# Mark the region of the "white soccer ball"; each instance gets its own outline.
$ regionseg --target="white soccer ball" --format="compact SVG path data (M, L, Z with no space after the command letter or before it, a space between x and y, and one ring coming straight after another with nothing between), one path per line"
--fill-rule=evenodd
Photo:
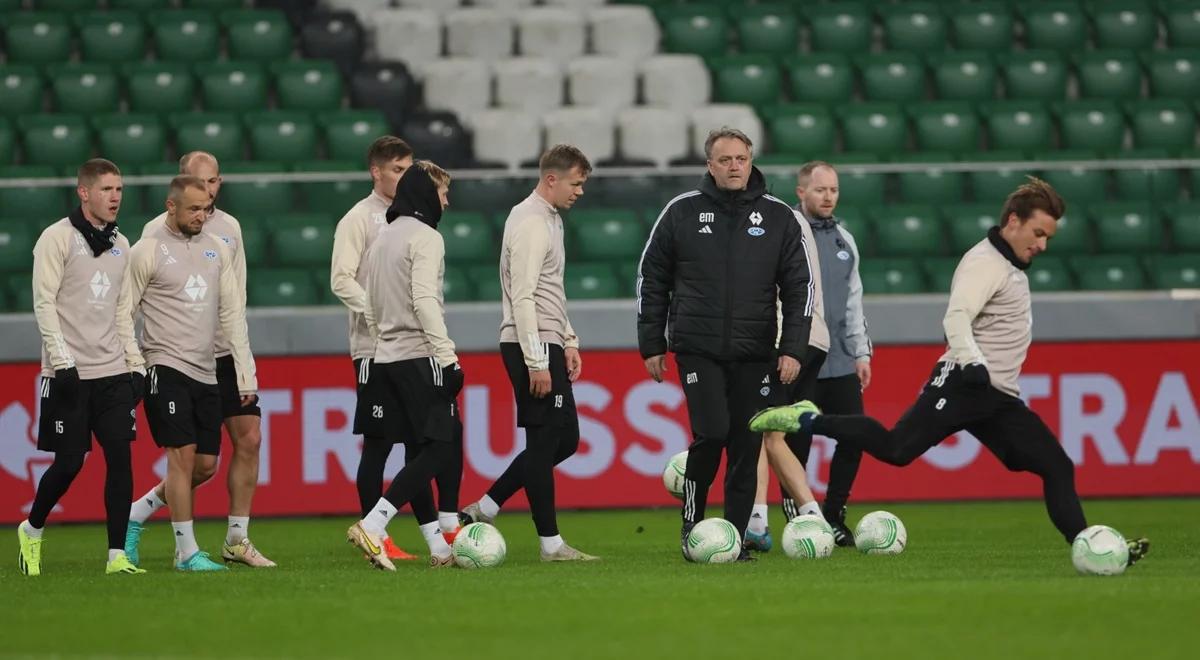
M782 548L785 555L795 559L812 559L829 557L833 552L835 545L835 538L831 527L821 516L810 514L798 516L787 523L782 534Z
M677 499L683 500L683 493L685 474L688 452L683 451L671 457L663 472L663 483L668 492Z
M465 569L488 568L499 566L504 562L506 555L506 542L498 529L487 523L478 522L469 524L460 529L453 543L452 552L456 565Z
M904 550L907 542L907 533L904 525L899 518L887 511L877 511L866 514L858 523L854 533L856 547L865 554L899 554Z
M1087 575L1118 575L1124 572L1128 563L1128 548L1125 537L1112 528L1102 525L1093 525L1080 532L1074 539L1071 552L1073 564L1079 573Z
M697 563L727 563L735 561L741 553L742 543L739 533L732 523L722 518L710 518L697 523L690 532L687 541L687 552L689 559Z

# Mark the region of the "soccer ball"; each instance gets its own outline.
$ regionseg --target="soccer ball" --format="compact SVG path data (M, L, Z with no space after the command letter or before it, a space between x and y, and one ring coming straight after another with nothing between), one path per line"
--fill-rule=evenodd
M663 482L665 487L670 494L676 498L682 500L687 459L688 455L688 451L683 451L671 457L663 473Z
M458 533L451 548L456 565L464 569L489 568L501 565L506 558L506 543L499 530L490 524L478 522L465 525Z
M690 560L697 563L727 563L735 561L741 553L742 545L740 534L732 523L722 518L710 518L697 523L687 537L687 555Z
M854 533L856 547L865 554L899 554L904 550L907 540L907 533L905 527L898 517L886 511L877 511L866 514L858 523Z
M1125 571L1128 561L1128 547L1125 539L1118 531L1103 525L1093 525L1080 532L1074 539L1071 552L1073 564L1079 573L1087 575L1119 575Z
M836 544L832 528L824 519L816 515L809 514L796 517L788 522L784 529L782 537L782 548L786 556L796 559L810 559L830 557Z

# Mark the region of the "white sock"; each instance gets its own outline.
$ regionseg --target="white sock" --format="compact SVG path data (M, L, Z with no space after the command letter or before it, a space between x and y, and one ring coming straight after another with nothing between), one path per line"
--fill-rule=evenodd
M555 552L565 544L560 534L550 537L539 537L540 544L542 553L547 554Z
M380 498L367 516L363 518L361 522L364 529L368 532L377 536L383 537L387 536L386 528L391 519L397 514L397 508L384 498Z
M815 500L799 507L799 515L815 515L824 520L824 517L820 507Z
M763 534L767 531L768 513L768 506L765 504L755 504L752 508L752 514L749 521L748 530L755 534Z
M130 521L143 524L159 509L166 505L166 502L158 496L155 489L152 490L132 503L130 513Z
M38 539L42 538L44 528L36 528L31 525L27 519L21 523L21 527L28 536L32 538Z
M496 517L500 511L500 505L498 504L489 496L485 494L479 501L478 504L484 516L491 518Z
M227 529L226 544L231 545L235 545L240 543L248 537L249 516L239 517L241 516L229 516Z
M451 548L446 542L443 536L438 522L433 522L418 526L428 545L431 555L441 557L445 557L451 554Z
M126 555L123 549L108 549L108 562L112 562L120 556Z
M200 550L194 535L193 520L179 522L172 522L176 545L176 555L179 560L186 560Z
M442 512L438 511L438 521L441 532L449 533L455 531L459 526L458 514L455 512Z

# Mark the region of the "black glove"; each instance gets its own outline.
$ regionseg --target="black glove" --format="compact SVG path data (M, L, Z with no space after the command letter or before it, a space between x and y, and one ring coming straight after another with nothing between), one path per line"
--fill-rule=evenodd
M130 372L131 381L131 385L133 392L135 405L143 400L145 391L145 375L137 371Z
M72 403L78 394L80 379L76 367L70 367L72 368L56 370L55 373L53 386L56 397L62 397L66 400Z
M465 381L465 376L458 362L441 368L441 374L439 390L446 398L451 400L455 399L462 389Z
M965 385L973 389L986 389L990 384L990 377L986 366L981 363L972 363L961 367L963 381Z

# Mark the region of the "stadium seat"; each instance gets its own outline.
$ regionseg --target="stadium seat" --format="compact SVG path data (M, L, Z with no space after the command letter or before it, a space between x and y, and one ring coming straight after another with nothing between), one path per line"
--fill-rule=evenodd
M229 57L235 60L250 60L270 62L288 58L292 52L292 27L284 13L277 10L258 10L236 9L222 12L219 17L227 32Z
M567 107L546 113L541 117L545 132L546 145L571 144L581 149L593 163L606 162L616 157L616 127L614 112L605 108L589 107Z
M74 12L81 12L96 9L99 4L99 0L34 0L30 4L38 10L45 11Z
M1115 253L1136 252L1154 252L1162 250L1162 225L1159 215L1146 203L1119 203L1096 204L1089 208L1096 231L1098 245L1101 252Z
M48 220L61 218L69 207L77 203L73 187L64 185L63 187L28 187L0 188L0 207L6 217L18 217ZM47 178L56 176L57 172L53 167L47 166L24 165L18 166L0 167L0 178L8 179L25 178ZM70 197L69 203L67 195L69 191Z
M920 59L912 53L891 51L886 53L860 56L856 60L862 81L864 94L867 99L873 101L902 102L920 101L925 95L925 69Z
M999 206L1007 196L1026 180L1026 175L1032 173L1017 169L987 166L983 169L969 172L967 176L972 190L972 197L976 203L985 203L996 206L993 212L999 212ZM965 160L983 163L994 163L1023 161L1028 158L1021 151L1000 149L963 156Z
M597 54L624 58L634 60L641 60L658 53L661 36L660 27L651 10L643 6L613 6L609 5L588 9L586 15L591 28L592 46Z
M387 9L393 4L392 0L324 0L323 5L331 10L353 12L363 25L370 25L372 17L379 11Z
M502 229L509 209L530 194L530 190L515 180L507 177L493 178L462 178L453 181L450 192L452 209L456 211L463 210L479 211L490 216L499 233Z
M678 113L664 108L635 107L622 111L617 117L620 152L623 158L631 160L644 160L661 167L669 165L673 161L689 155L689 133L687 120Z
M1142 71L1137 59L1132 52L1116 51L1091 51L1077 56L1076 65L1081 97L1121 100L1135 99L1140 95L1142 83Z
M1061 103L1056 108L1060 126L1060 135L1063 147L1067 149L1083 149L1110 152L1119 150L1122 146L1126 129L1124 119L1116 105L1111 102L1099 101L1078 101Z
M260 110L267 107L268 87L268 79L262 63L250 61L243 62L220 62L202 67L198 72L205 109L214 112L248 112Z
M1163 289L1200 289L1200 252L1190 254L1154 255L1145 257L1144 261L1145 269L1153 286Z
M391 131L382 112L371 110L359 110L357 111L337 111L325 113L318 116L318 122L321 128L329 158L336 160L364 162L370 145L378 138L386 135Z
M245 156L245 133L241 124L236 115L225 113L179 113L170 115L170 123L174 132L177 150L181 153L197 150L202 150L211 153L221 162L242 160Z
M255 272L254 277L248 279L247 286L248 305L259 307L290 306L304 306L318 304L319 300L317 288L310 271L305 269L261 268Z
M926 258L921 261L922 270L924 271L925 279L928 284L928 292L946 293L950 292L954 273L960 259L959 257L935 257L933 258Z
M1024 7L1023 18L1025 29L1025 38L1027 47L1033 49L1054 49L1072 52L1080 51L1085 47L1088 31L1087 23L1082 9L1074 2L1051 2L1032 3Z
M147 11L166 9L174 5L171 0L108 0L108 6L113 9L124 10Z
M474 7L455 9L445 15L444 20L446 35L446 48L448 55L455 57L468 57L489 60L510 57L515 51L514 45L515 39L513 19L508 12L488 8Z
M814 4L805 6L810 28L811 47L815 51L835 51L850 54L870 51L872 36L872 23L869 11L863 4L856 2L839 2L827 4Z
M7 118L0 116L0 167L8 166L13 162L16 149L16 133L14 128L10 123Z
M566 66L569 102L574 105L600 107L616 110L633 106L637 98L637 79L635 65L632 61L612 56L585 56L570 60Z
M1005 82L1005 92L1008 99L1058 100L1065 97L1067 87L1068 73L1066 63L1058 53L1046 50L1012 53L999 58Z
M549 59L534 57L520 57L498 60L492 63L492 71L496 84L496 98L498 107L538 114L562 107L563 101L563 70L559 64Z
M709 72L702 59L696 55L657 55L640 62L643 95L646 105L684 110L708 103L711 95L711 86Z
M29 313L33 312L32 278L31 274L11 274L7 279L9 294L9 311L21 313Z
M371 14L370 22L365 23L375 32L374 45L374 52L379 59L391 61L403 62L411 66L432 61L441 56L443 43L441 20L438 13L430 9L401 8L397 9L382 9Z
M832 163L838 168L839 178L839 197L843 205L867 206L883 204L886 186L886 178L883 174L867 172L855 165L876 163L878 158L868 155L843 154ZM857 221L854 215L847 213L847 217Z
M485 265L476 265L468 267L465 272L474 292L474 299L480 301L499 302L502 297L502 285L500 281L498 267L495 263Z
M879 13L883 25L884 37L888 49L892 50L924 53L944 50L947 42L947 24L941 8L934 2L915 2L910 1L897 4L880 6Z
M1092 251L1092 226L1087 220L1084 208L1085 201L1072 206L1068 198L1068 205L1066 214L1058 220L1056 233L1051 243L1050 249L1059 254L1085 254Z
M161 121L156 115L145 114L141 115L119 113L121 114L98 115L91 121L95 130L100 155L116 163L122 167L163 161L165 157L166 143L166 130Z
M755 145L762 145L764 134L762 124L756 112L751 106L739 104L712 104L695 108L689 113L692 129L693 157L702 158L704 154L703 148L709 132L728 126L738 127Z
M144 57L146 48L146 32L144 23L134 11L109 11L107 12L88 12L80 14L76 21L81 50L82 59L92 62L120 63L137 60Z
M1136 290L1146 288L1146 277L1135 256L1127 255L1095 255L1086 257L1077 257L1069 260L1081 290Z
M236 182L228 180L230 174L280 173L286 169L283 162L221 162L222 175L226 178L221 190L222 207L238 217L273 217L290 212L294 205L295 195L292 183L287 181L258 181Z
M902 172L896 175L898 189L903 200L915 203L961 203L966 189L966 177L962 172L950 171L937 167L930 167L922 170ZM923 152L912 152L900 156L896 159L897 163L915 164L926 163L946 163L954 160L953 156L945 152L925 151Z
M995 204L982 203L953 205L945 207L944 214L948 231L949 245L952 253L961 255L985 238L988 229L997 224L996 214L1000 211L1002 200L998 200Z
M493 234L491 224L487 221L482 213L476 212L446 211L439 225L439 230L445 240L445 253L447 262L484 262L498 259L498 242Z
M754 53L781 56L796 52L800 42L798 19L792 7L783 3L744 6L731 15L735 22L742 53Z
M557 61L569 60L582 55L586 41L586 27L583 13L575 9L551 7L538 7L520 11L516 18L518 47L521 54L526 57L543 57Z
M401 62L374 62L357 67L349 81L351 106L361 108L375 108L383 111L392 126L399 126L407 115L414 109L420 96L419 87L406 66Z
M859 265L859 269L864 293L869 295L888 294L907 294L920 293L926 290L923 274L915 262L911 259L887 258L864 259Z
M1144 53L1143 56L1149 76L1151 97L1159 99L1168 98L1196 99L1200 97L1200 50L1176 50Z
M279 111L247 114L245 118L251 151L255 160L271 160L287 162L312 159L316 157L318 140L316 127L309 114L302 112Z
M991 149L1023 150L1042 149L1053 143L1053 126L1050 114L1043 103L1032 101L1002 101L980 105L987 129L987 138Z
M1200 252L1200 203L1194 202L1166 204L1165 211L1168 224L1171 230L1172 245L1175 250L1191 252Z
M58 111L90 115L96 113L109 112L117 109L120 96L119 79L109 64L65 64L46 67L55 104Z
M8 64L48 64L67 61L71 50L71 28L64 14L53 12L14 12L6 17L4 23L0 23L4 28L4 41Z
M570 263L566 269L564 276L564 286L567 298L575 300L598 299L611 299L627 297L626 288L622 286L616 276L615 270L610 264L584 263Z
M798 159L821 154L832 154L834 150L836 131L834 119L824 104L796 104L764 108L763 112L772 151L798 155Z
M438 60L425 65L424 97L425 105L432 110L446 110L462 116L490 107L491 102L491 74L487 62L477 59L452 57Z
M959 49L968 50L991 51L1010 50L1014 44L1012 12L1006 2L985 2L960 3L947 8L954 43Z
M907 123L899 106L894 104L880 103L871 104L863 103L842 108L840 112L842 131L845 149L851 152L863 152L879 154L888 154L904 150L908 139Z
M186 64L179 63L135 62L123 67L123 74L130 111L141 113L170 113L183 112L191 109L193 104L195 81Z
M679 53L690 53L705 56L723 55L728 47L727 35L729 27L723 7L715 4L696 4L692 5L664 6L659 10L658 15L663 32L663 46L665 51Z
M979 147L981 132L979 118L968 103L946 101L909 105L907 109L914 126L917 145L920 150L960 153L976 151Z
M305 58L332 61L343 75L350 75L362 59L366 40L363 28L353 12L340 12L336 11L311 15L300 28L301 52Z
M975 101L986 101L995 98L997 85L997 70L990 56L985 52L962 52L931 56L930 60L935 90L938 97L944 100Z
M844 102L850 99L854 91L854 71L846 55L838 53L826 53L822 54L800 55L787 58L785 64L791 88L791 97L802 102Z
M33 248L37 237L32 232L28 223L10 220L0 222L0 269L10 271L27 271L32 268L33 260Z
M82 116L74 114L32 115L21 117L19 121L19 127L21 131L26 163L33 165L48 165L66 167L75 167L92 156L92 135Z
M415 152L447 168L464 167L472 163L469 134L454 114L443 112L425 112L409 116L399 128L399 133L411 145Z
M1131 102L1127 105L1133 134L1134 145L1139 148L1156 148L1175 153L1192 149L1196 143L1196 116L1184 101L1169 99L1150 100Z
M236 9L245 6L246 3L242 0L182 0L182 4L186 7L192 9L202 9L216 11L231 9Z
M630 261L617 264L617 274L618 282L625 293L622 297L636 297L637 293L637 282L639 271L639 265L638 261Z
M713 59L711 63L716 90L716 100L725 103L745 103L753 105L767 105L777 103L780 99L782 90L781 77L778 67L772 57L763 55L741 55Z
M157 56L159 60L190 62L210 61L216 59L219 51L219 41L220 31L218 23L210 12L195 10L172 10L166 11L157 11L150 15L150 23Z
M326 60L304 60L292 62L277 62L271 65L271 72L274 77L277 98L282 109L311 111L330 110L341 107L342 85L341 75L333 62Z
M306 214L291 215L272 215L270 224L272 253L276 264L289 267L293 266L302 267L327 265L331 259L331 249L335 225L323 214Z
M874 232L879 253L889 256L935 256L944 253L943 228L935 206L925 204L894 204L872 209L868 212Z
M40 113L43 107L44 84L36 68L28 65L7 64L0 66L0 116L13 116Z
M1036 292L1063 291L1073 290L1075 286L1071 272L1063 258L1051 255L1039 255L1033 262L1026 273L1031 291Z
M372 188L371 180L365 171L366 167L365 162L366 150L365 148L352 160L324 160L300 162L292 166L292 171L299 173L324 172L359 172L362 176L360 181L320 181L299 183L298 187L303 196L303 208L309 212L324 214L335 221L343 215L353 206L369 194Z
M1116 199L1131 201L1141 201L1168 202L1180 198L1182 186L1182 178L1180 169L1148 167L1134 169L1114 168L1113 175L1115 183ZM1120 159L1168 159L1168 151L1164 149L1140 149L1123 151L1116 156Z
M475 291L465 270L458 268L447 267L443 275L443 301L447 303L472 301L475 297Z
M1123 49L1151 49L1158 36L1157 18L1149 4L1135 0L1098 4L1093 7L1091 14L1092 24L1094 28L1096 48L1105 49L1114 48Z
M267 265L268 241L266 229L260 226L242 224L242 248L245 253L245 257L248 268L257 272L260 267Z
M538 158L542 151L542 139L540 123L534 115L519 110L489 109L473 113L468 120L473 129L472 141L474 157L482 162L515 169Z
M1166 29L1168 45L1172 48L1200 48L1200 3L1190 2L1173 2L1162 4L1160 8Z
M1110 188L1107 171L1073 167L1066 169L1045 169L1040 176L1052 185L1069 204L1074 200L1076 204L1083 203L1092 203L1106 199ZM1084 150L1066 150L1054 152L1049 152L1035 155L1033 159L1041 161L1062 161L1091 160L1096 158L1095 152Z
M572 246L572 256L583 261L626 261L639 259L648 236L648 230L637 218L635 212L625 209L602 209L584 210L572 210L566 223Z

